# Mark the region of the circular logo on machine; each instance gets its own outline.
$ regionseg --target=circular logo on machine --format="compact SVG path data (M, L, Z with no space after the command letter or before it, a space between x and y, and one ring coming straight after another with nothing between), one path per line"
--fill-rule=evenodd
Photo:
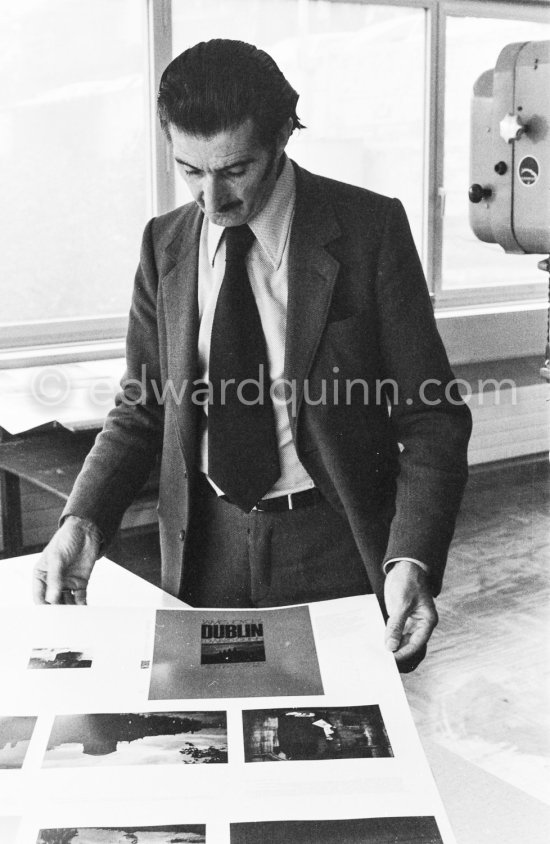
M525 156L520 162L518 168L518 175L520 180L524 185L529 186L534 185L537 181L539 177L540 169L538 160L531 156Z

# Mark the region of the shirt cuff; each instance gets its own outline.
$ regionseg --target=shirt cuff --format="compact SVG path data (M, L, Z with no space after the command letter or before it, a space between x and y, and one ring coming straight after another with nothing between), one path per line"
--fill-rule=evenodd
M385 575L387 575L391 568L398 562L404 561L413 563L417 565L427 574L429 574L429 567L424 563L414 558L402 557L398 557L386 561L383 566L383 570Z

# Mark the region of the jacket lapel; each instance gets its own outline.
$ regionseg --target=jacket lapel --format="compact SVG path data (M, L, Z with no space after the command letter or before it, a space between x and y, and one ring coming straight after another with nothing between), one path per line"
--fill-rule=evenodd
M323 195L314 176L294 164L296 175L296 209L291 231L285 360L285 377L296 389L296 413L291 416L291 425L295 436L298 412L303 398L304 382L308 375L326 323L334 286L341 265L324 247L340 235L341 231L332 208ZM194 458L196 407L191 400L193 382L197 375L198 307L198 258L202 214L198 208L190 206L180 230L182 234L166 249L175 257L175 264L161 280L167 335L168 375L172 379L175 396L183 395L178 415L180 440L188 463L192 463Z
M177 415L180 444L188 464L193 465L196 430L197 406L192 402L193 382L197 376L197 352L199 323L197 294L199 242L203 215L196 206L190 207L187 217L183 220L179 235L166 250L176 258L176 263L161 280L167 338L167 354L168 360L167 377L171 379L179 407Z
M285 360L285 377L296 391L296 413L291 414L290 422L295 437L298 413L303 399L304 382L308 375L325 326L335 283L340 264L325 248L328 243L338 237L341 232L333 210L323 195L314 176L295 165L296 176L296 209L291 231Z

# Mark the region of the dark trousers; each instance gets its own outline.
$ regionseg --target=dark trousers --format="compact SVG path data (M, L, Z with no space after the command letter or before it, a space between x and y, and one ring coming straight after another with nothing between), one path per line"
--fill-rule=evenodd
M256 511L246 514L237 507L215 495L204 479L198 485L191 522L182 598L194 607L267 607L337 598L372 592L365 569L348 523L323 500L310 506L276 513Z

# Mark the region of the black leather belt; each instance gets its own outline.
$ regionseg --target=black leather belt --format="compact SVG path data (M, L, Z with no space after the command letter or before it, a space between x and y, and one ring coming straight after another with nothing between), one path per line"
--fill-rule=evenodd
M322 498L320 491L315 487L297 493L262 499L258 503L253 509L264 512L281 512L311 506L320 502Z
M318 488L314 487L306 490L291 494L261 499L253 510L264 512L280 512L292 510L315 505L323 500L322 496ZM203 483L203 488L213 495L227 502L232 503L228 497L224 495L218 496L212 486L201 472Z

